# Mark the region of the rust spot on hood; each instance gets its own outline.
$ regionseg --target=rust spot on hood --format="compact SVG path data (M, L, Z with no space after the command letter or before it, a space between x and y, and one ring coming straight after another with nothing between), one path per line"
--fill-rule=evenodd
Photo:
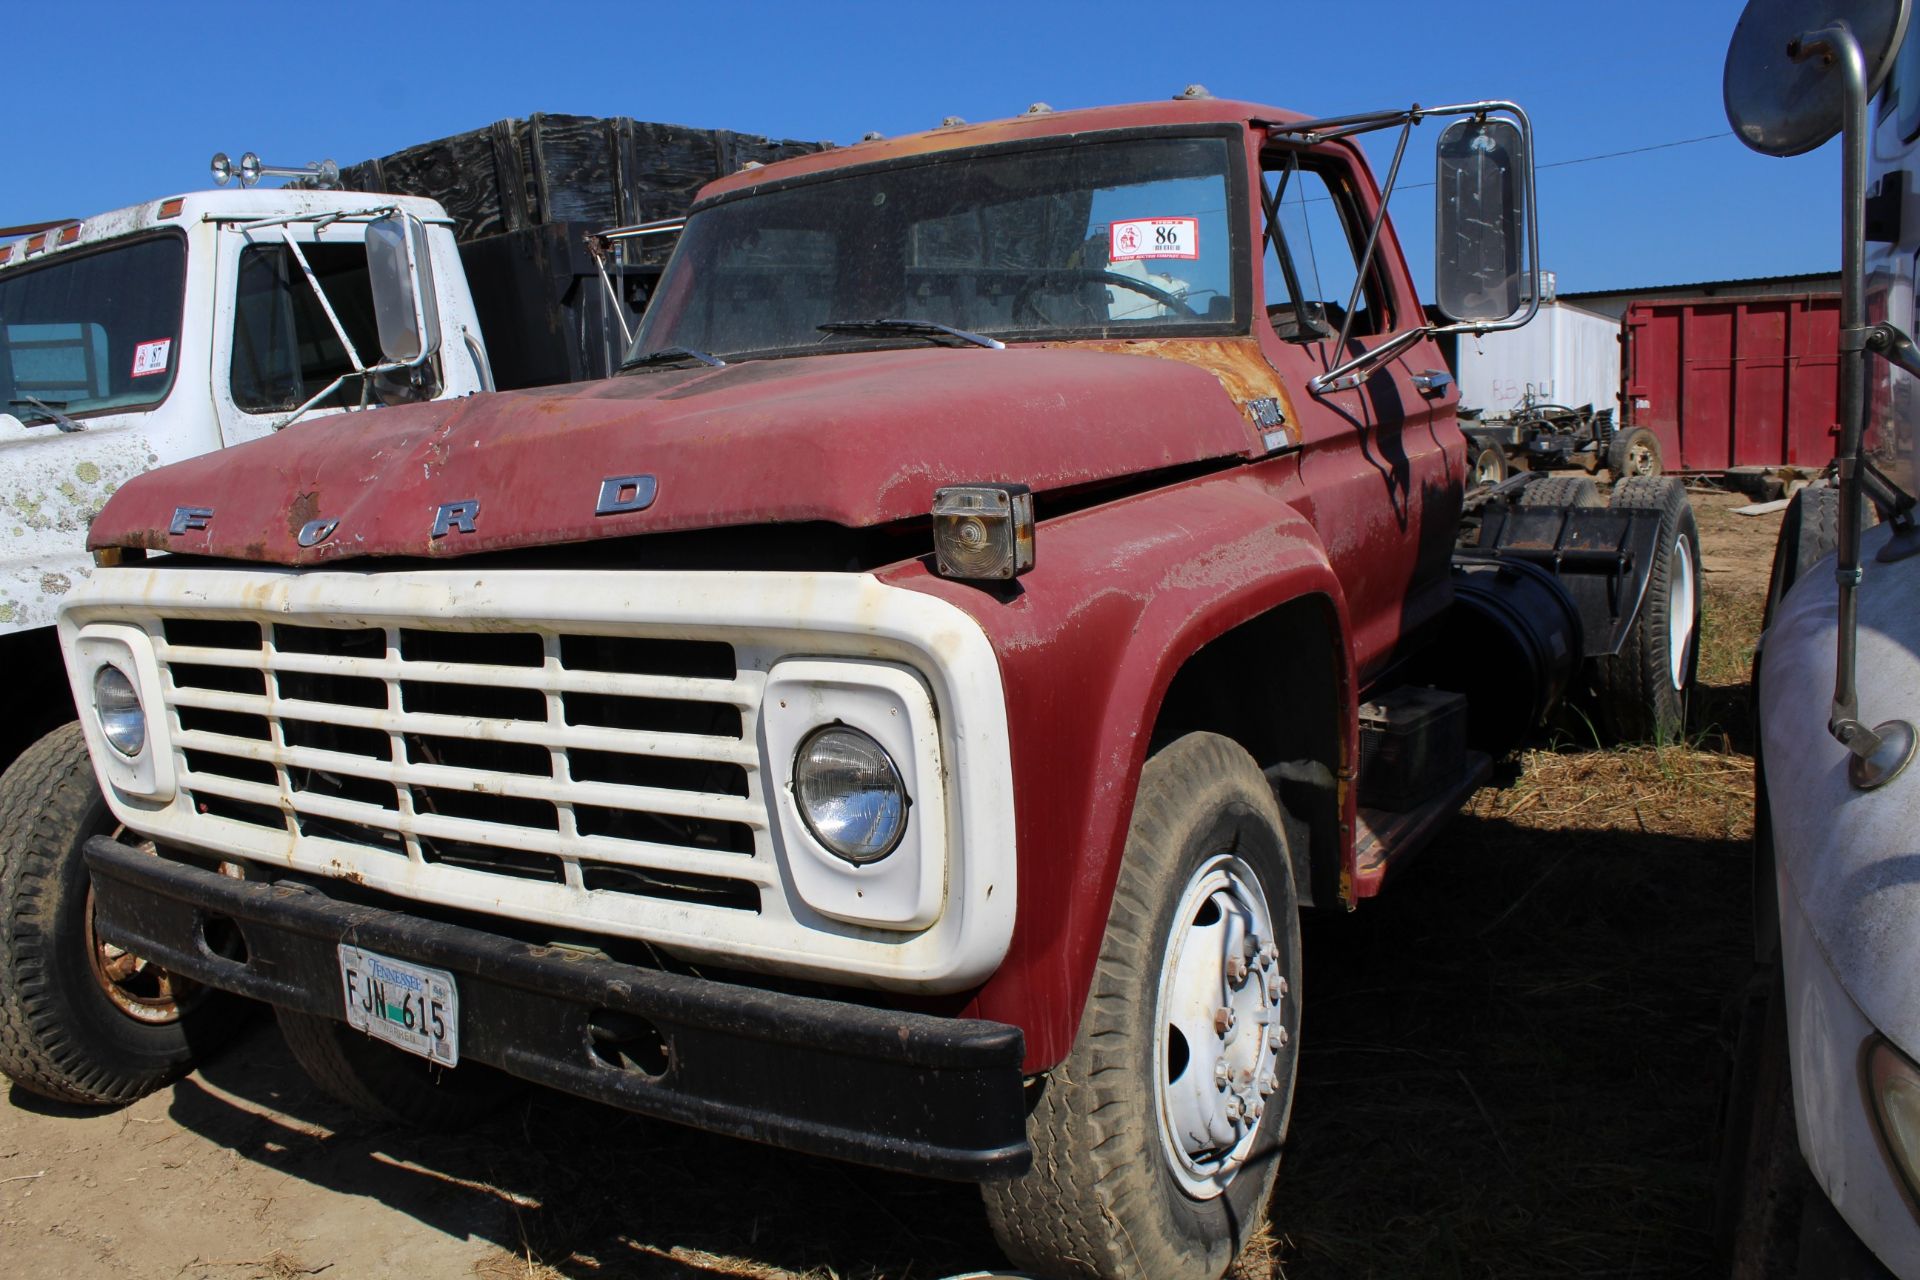
M319 511L319 502L317 492L308 491L297 494L288 508L287 530L290 536L298 537L301 529L310 521L318 517Z

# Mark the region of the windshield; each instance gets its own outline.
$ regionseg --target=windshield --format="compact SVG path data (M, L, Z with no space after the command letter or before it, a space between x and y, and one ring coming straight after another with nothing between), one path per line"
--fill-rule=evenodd
M30 423L52 420L49 409L69 417L152 406L165 398L174 380L183 310L186 246L183 237L169 234L68 257L63 255L27 269L0 273L0 399L0 409Z
M1228 140L1217 138L1141 138L957 155L827 178L723 201L693 213L638 333L630 360L675 347L730 358L916 339L901 333L822 332L819 326L890 320L920 321L1007 340L1221 331L1236 317L1236 223L1231 217Z

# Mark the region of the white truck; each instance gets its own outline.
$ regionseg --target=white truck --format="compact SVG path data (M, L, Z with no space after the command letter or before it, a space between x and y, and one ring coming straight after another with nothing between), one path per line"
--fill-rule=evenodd
M1724 79L1728 115L1739 137L1764 154L1801 155L1840 133L1844 171L1840 423L1834 483L1801 491L1784 520L1754 682L1758 722L1755 886L1757 979L1749 994L1723 1146L1721 1239L1736 1277L1920 1278L1920 946L1920 770L1912 768L1920 710L1920 535L1914 526L1915 429L1920 420L1920 361L1910 336L1920 328L1915 285L1920 216L1912 191L1920 155L1920 37L1904 0L1751 0L1732 38Z
M96 566L83 547L87 523L122 483L153 467L289 430L335 430L331 418L395 403L466 396L493 387L486 351L448 216L434 200L338 191L253 189L180 194L43 230L0 248L0 666L8 675L7 715L0 716L0 989L22 996L0 1020L0 1072L35 1091L76 1102L114 1102L187 1067L199 1046L191 1019L200 998L157 969L92 937L90 897L79 860L59 854L115 827L88 764L53 628L58 604Z
M122 483L151 468L292 430L342 430L338 416L387 405L608 376L623 355L681 217L700 186L723 173L821 149L825 144L634 120L533 114L346 167L264 168L251 153L236 166L216 155L215 177L294 176L358 191L296 187L192 192L41 229L0 249L0 668L10 677L0 742L0 1069L18 1085L65 1101L107 1103L138 1096L189 1067L225 1024L209 996L95 937L81 843L117 829L89 767L52 623L63 598L96 567L83 546L88 523ZM289 532L323 541L332 527L295 503ZM496 336L497 366L482 341L483 328ZM206 519L183 509L183 530Z

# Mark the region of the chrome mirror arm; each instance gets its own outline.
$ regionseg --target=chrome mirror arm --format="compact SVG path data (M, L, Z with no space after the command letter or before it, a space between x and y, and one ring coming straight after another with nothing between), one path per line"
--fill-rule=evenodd
M1835 576L1838 588L1835 686L1829 722L1829 733L1849 751L1848 778L1855 789L1869 790L1886 784L1903 772L1916 754L1915 726L1901 719L1869 727L1860 717L1857 683L1858 631L1858 589L1864 574L1860 561L1866 350L1873 349L1898 367L1914 372L1919 364L1912 342L1891 326L1869 326L1866 321L1864 253L1867 150L1868 75L1862 47L1844 23L1797 36L1786 51L1794 63L1821 57L1834 64L1844 83L1841 321L1840 445L1837 457L1840 495Z

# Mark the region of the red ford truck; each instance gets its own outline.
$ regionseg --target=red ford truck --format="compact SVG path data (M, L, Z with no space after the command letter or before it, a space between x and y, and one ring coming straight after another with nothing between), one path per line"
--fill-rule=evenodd
M720 179L700 195L618 378L383 411L166 467L121 487L90 529L99 569L62 609L61 638L111 822L67 857L89 878L81 927L207 991L266 1000L316 1082L379 1116L446 1123L492 1106L517 1077L673 1121L905 1171L981 1182L996 1233L1014 1264L1048 1276L1217 1277L1265 1216L1288 1123L1301 1028L1300 911L1361 908L1562 695L1586 696L1619 734L1676 733L1693 673L1699 540L1683 492L1669 479L1630 480L1603 506L1585 476L1473 488L1435 335L1524 324L1538 295L1528 124L1517 106L1492 102L1318 120L1191 91L1170 102L1018 117L811 154ZM1440 326L1429 325L1384 210L1412 129L1438 116ZM1401 134L1384 192L1352 138L1374 128Z

